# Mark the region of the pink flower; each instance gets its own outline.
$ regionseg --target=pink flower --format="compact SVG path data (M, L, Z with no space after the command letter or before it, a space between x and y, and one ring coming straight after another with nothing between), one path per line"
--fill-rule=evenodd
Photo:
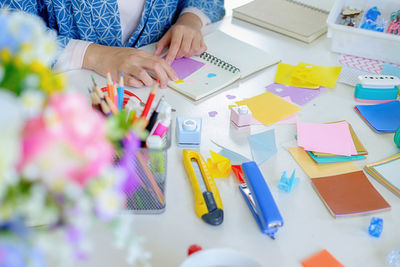
M20 171L28 178L35 179L41 179L52 184L62 179L61 183L70 180L77 182L81 185L85 185L87 181L96 177L103 168L112 163L113 157L113 150L112 146L106 138L105 119L98 113L94 111L84 97L77 93L69 93L65 94L56 94L50 97L48 104L40 117L28 121L25 126L23 132L23 154L19 166Z

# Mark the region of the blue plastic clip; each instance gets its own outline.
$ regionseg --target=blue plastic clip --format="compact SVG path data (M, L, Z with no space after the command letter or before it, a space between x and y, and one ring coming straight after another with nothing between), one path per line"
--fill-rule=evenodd
M286 171L284 171L279 182L278 183L278 188L288 193L290 193L295 185L299 182L299 178L296 178L295 175L295 170L293 170L291 177L287 177L287 175Z
M273 239L275 239L274 235L278 231L278 227L283 227L283 220L267 184L265 181L263 176L257 165L254 161L242 163L242 168L246 183L240 184L239 188L251 211L262 232L263 233L269 236Z
M372 217L370 223L369 227L368 228L369 235L379 238L383 229L383 219L378 217Z
M380 32L383 32L384 30L384 26L382 22L378 22L378 18L381 14L381 13L376 6L374 6L367 11L365 15L365 20L360 27L363 29L372 30Z

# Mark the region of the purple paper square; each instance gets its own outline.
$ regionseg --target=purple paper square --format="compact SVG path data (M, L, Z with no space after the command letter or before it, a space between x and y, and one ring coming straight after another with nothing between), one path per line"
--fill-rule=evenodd
M174 69L178 76L180 80L183 80L206 64L190 58L186 58L182 57L184 58L176 59L172 62L171 67Z
M325 87L321 87L318 89L310 89L298 87L290 86L288 86L276 83L269 84L271 85L266 86L267 90L281 97L284 97L289 96L293 103L295 103L299 105L303 105L307 103L313 99L326 89Z

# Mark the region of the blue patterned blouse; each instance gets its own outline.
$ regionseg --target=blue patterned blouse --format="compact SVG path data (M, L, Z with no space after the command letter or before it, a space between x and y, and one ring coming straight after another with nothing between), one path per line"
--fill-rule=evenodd
M0 0L0 7L8 7L12 9L16 9L38 15L43 18L48 27L56 30L58 34L58 39L62 47L65 47L71 38L94 42L99 44L111 46L122 46L120 20L117 0ZM137 29L126 43L125 46L130 47L139 47L159 40L174 22L182 9L188 7L194 7L200 10L209 17L212 23L222 18L225 14L224 5L224 0L146 0L141 20Z

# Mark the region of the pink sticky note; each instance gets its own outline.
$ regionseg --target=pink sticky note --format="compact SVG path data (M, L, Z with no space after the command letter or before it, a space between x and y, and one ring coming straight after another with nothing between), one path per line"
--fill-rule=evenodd
M349 156L357 154L357 152L350 132L348 123L344 121L342 122L324 124L300 122L297 123L297 130L298 146L303 147L304 150L317 152L334 154L338 155Z

